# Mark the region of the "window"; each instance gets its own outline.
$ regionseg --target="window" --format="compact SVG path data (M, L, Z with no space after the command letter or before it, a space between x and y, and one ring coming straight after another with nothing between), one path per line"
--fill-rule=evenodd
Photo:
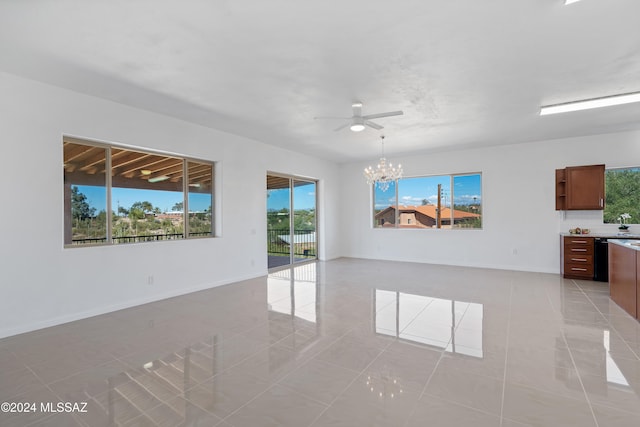
M210 236L212 232L212 215L213 199L212 195L213 173L212 165L207 163L188 161L188 174L189 178L188 189L189 223L189 237L202 236Z
M64 196L65 218L65 244L71 244L75 242L82 242L86 244L104 243L107 239L107 225L106 204L107 196L106 169L107 149L99 146L88 146L69 142L64 144Z
M624 219L626 224L636 224L640 223L640 167L632 167L628 168L607 169L605 173L605 206L603 215L604 223L619 223L621 215L626 213L632 216L628 219Z
M388 191L382 191L378 186L374 184L374 227L409 228L419 228L478 229L482 227L481 173L477 173L465 174L414 177L400 179L390 185Z
M137 151L68 138L63 138L64 168L65 246L94 244L116 244L213 236L213 163L142 151Z
M396 182L390 182L387 190L383 191L376 185L374 185L374 223L376 227L395 227L396 219L396 211L395 207L396 203Z

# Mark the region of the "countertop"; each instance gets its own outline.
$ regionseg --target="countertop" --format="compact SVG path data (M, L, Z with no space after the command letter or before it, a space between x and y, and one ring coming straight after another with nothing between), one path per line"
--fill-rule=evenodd
M629 248L633 250L640 251L640 242L637 241L639 240L619 239L610 239L607 243L612 243L621 246Z
M624 233L600 233L578 234L572 234L567 232L563 232L559 234L562 236L577 237L593 237L597 238L620 239L626 239L624 238L633 239L640 239L640 234Z

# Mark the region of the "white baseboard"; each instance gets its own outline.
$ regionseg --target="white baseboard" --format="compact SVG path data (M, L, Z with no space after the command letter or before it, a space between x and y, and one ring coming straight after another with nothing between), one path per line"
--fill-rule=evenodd
M423 260L412 260L388 258L382 258L362 256L352 256L343 258L361 259L387 261L400 262L405 262L423 264L442 265L458 267L480 268L501 270L526 272L555 274L560 275L560 270L551 270L545 267L526 267L510 265L497 264L463 263L444 263L435 261Z

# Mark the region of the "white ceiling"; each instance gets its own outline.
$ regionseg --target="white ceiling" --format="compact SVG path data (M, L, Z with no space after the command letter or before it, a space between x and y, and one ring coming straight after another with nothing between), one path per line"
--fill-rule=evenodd
M0 70L179 118L342 163L379 156L379 132L369 128L363 132L332 131L344 122L337 120L314 120L315 116L351 116L351 102L364 102L363 115L403 109L405 115L374 120L384 127L388 157L417 151L428 152L640 129L640 104L542 117L538 116L539 106L612 94L640 91L640 0L585 0L565 7L563 0L266 0L0 0Z

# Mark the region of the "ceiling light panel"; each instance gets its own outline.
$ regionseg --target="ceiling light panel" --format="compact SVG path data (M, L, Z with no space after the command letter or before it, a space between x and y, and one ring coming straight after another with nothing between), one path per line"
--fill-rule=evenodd
M546 106L541 106L540 115L546 115L562 113L618 105L640 102L640 92L616 95L606 97L577 101L565 103Z

